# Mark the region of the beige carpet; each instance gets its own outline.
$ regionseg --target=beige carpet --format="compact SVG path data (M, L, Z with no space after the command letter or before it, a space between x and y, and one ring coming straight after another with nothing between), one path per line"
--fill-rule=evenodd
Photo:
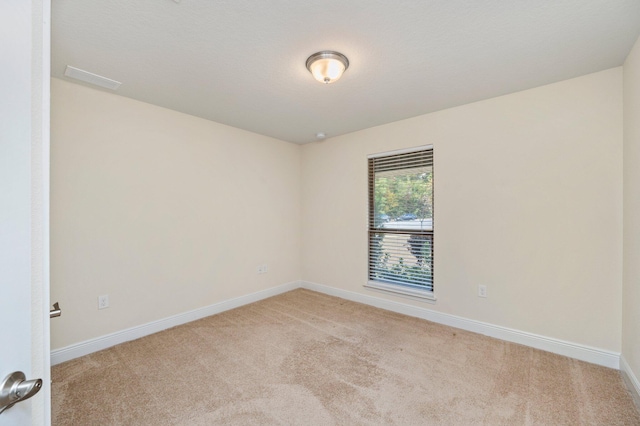
M53 425L187 425L250 424L349 425L371 424L426 425L640 425L640 416L617 371L305 290L295 291L133 341L53 367Z

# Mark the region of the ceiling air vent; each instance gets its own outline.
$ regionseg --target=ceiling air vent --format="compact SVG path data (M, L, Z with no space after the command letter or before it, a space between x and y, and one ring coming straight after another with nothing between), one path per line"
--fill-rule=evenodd
M64 75L68 77L83 81L84 82L102 87L109 89L114 90L118 89L122 83L105 77L82 70L71 66L67 66Z

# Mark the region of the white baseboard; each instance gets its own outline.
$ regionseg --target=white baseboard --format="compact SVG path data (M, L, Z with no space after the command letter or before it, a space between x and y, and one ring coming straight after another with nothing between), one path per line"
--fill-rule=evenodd
M301 283L295 281L278 286L197 309L120 331L51 351L51 366L67 361L132 340L140 338L163 330L248 304L299 288Z
M620 356L620 368L623 377L628 386L629 389L637 406L640 408L640 382L637 377L634 373L624 357L625 356Z
M615 369L621 369L621 359L618 353L525 332L435 311L430 309L409 305L399 302L340 289L306 281L296 281L194 310L71 345L51 352L51 364L54 365L145 336L176 326L248 304L299 288L304 288L326 294L438 323L539 349ZM638 393L640 393L640 383L625 362L623 368Z
M616 369L620 369L620 354L605 350L521 331L439 312L429 309L371 296L310 282L300 281L300 287L387 310L423 319L507 341L516 343L603 366Z

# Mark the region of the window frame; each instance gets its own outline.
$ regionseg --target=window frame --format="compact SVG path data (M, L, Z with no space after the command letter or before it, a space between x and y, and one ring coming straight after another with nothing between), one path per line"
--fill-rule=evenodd
M423 236L427 235L431 240L431 282L432 286L431 290L418 288L408 283L405 284L381 281L371 279L372 272L371 261L372 253L371 255L372 239L374 234L381 234L381 229L375 227L375 170L372 169L372 159L387 157L423 151L431 151L431 155L432 161L431 165L432 181L435 187L435 170L434 149L433 145L425 145L416 147L373 154L367 156L367 187L368 185L367 196L368 213L367 218L367 280L364 287L369 289L398 295L427 302L435 303L436 299L435 294L434 256L435 226L435 209L434 204L435 192L433 187L431 200L432 206L431 231L402 229L400 233ZM398 233L398 231L387 232L390 233Z

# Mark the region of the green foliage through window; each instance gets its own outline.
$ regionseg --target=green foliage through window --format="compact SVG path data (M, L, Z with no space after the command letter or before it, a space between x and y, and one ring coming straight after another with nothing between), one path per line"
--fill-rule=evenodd
M414 214L418 218L432 218L433 208L432 204L433 192L433 175L430 169L424 168L420 170L408 170L403 173L382 173L375 176L375 190L374 194L375 198L374 204L375 208L375 213L377 216L386 215L395 220L405 214Z

